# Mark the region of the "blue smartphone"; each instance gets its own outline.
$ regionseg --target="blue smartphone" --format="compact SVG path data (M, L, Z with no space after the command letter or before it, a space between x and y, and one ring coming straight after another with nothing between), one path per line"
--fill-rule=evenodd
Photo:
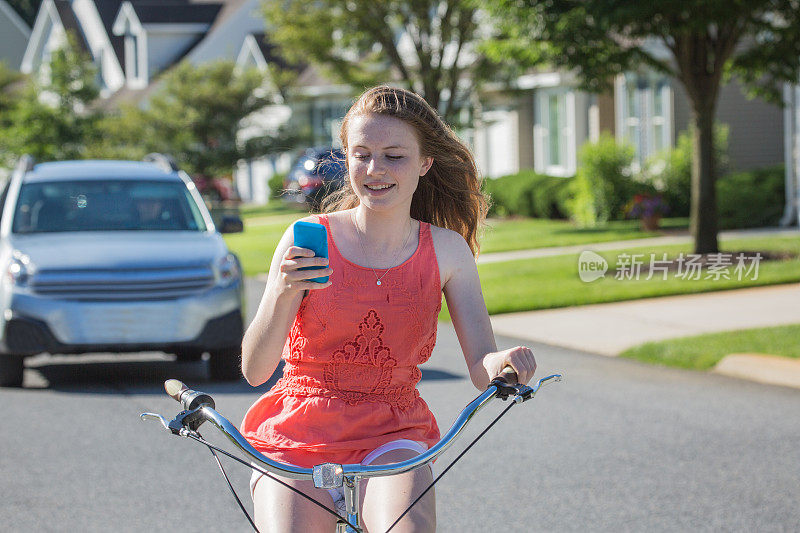
M317 257L328 257L327 233L326 228L322 224L300 221L294 224L293 230L295 246L312 250ZM326 283L330 276L325 276L307 280L319 283ZM299 270L318 269L327 268L323 266L313 266L311 267L304 267Z

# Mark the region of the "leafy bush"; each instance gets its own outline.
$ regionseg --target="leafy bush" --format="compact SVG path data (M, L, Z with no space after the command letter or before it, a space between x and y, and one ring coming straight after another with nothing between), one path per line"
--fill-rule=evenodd
M611 135L603 133L597 143L587 143L580 149L578 170L571 188L572 197L568 203L570 216L578 225L591 227L608 220L624 218L624 205L638 190L637 185L632 177L630 168L634 158L634 147L627 145L619 145Z
M492 202L489 215L508 216L513 215L540 218L565 218L568 193L568 185L571 178L556 177L539 174L531 170L525 170L515 174L509 175L494 179L484 179L483 184L483 189L491 198Z
M286 173L275 173L269 178L268 183L271 198L279 198L283 194L284 190L284 182L287 175Z
M730 174L717 181L717 200L719 227L725 229L771 226L777 225L783 213L785 198L785 181L783 164L772 167Z
M679 135L675 148L661 152L649 160L643 174L642 180L653 185L655 189L659 191L670 208L671 216L689 216L691 203L691 172L693 156L693 144L691 131L687 130ZM730 171L728 151L729 127L718 123L715 127L715 154L717 165L717 176L723 176Z

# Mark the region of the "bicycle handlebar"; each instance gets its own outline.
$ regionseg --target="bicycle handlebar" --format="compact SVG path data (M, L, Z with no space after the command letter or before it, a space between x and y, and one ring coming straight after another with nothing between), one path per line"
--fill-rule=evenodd
M403 473L427 464L448 449L473 417L491 400L496 397L504 400L512 396L512 402L519 403L531 399L543 385L563 379L560 374L554 374L538 380L534 387L523 385L509 385L507 377L502 375L495 378L486 389L463 409L446 434L431 448L414 458L402 462L378 465L346 464L342 465L326 463L309 469L275 461L258 452L244 437L232 423L214 409L214 401L210 395L189 389L178 380L169 380L164 384L167 393L182 404L185 410L169 423L160 415L146 412L141 415L142 420L160 420L163 425L175 434L187 437L195 434L200 425L207 421L219 429L229 441L251 460L271 472L291 479L312 480L317 488L330 488L341 487L345 476L355 476L365 478L387 476ZM510 367L506 367L502 372L507 375Z

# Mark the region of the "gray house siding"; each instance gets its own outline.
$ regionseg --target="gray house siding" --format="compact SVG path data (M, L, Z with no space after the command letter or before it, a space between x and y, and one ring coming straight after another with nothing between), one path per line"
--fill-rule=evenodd
M525 91L517 98L518 111L518 144L519 164L520 169L534 168L534 138L533 134L534 128L534 110L533 91Z
M784 139L783 114L780 108L760 100L750 100L743 94L741 86L735 80L721 88L716 111L716 122L729 125L729 142L728 149L732 168L738 170L746 170L784 163ZM672 85L674 93L674 133L675 137L688 129L691 118L691 111L689 101L681 84L676 81Z
M30 34L30 30L22 20L4 0L0 0L0 43L0 61L4 61L7 65L15 70L19 70L25 51Z

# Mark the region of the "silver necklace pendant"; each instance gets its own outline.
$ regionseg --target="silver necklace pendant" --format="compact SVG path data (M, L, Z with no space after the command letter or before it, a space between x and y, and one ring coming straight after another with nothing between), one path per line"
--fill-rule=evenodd
M356 233L364 258L369 262L358 225L357 224L351 212L350 220L356 231ZM413 233L413 225L412 223L411 230L406 237L405 241L396 254L392 263L395 263L408 243ZM383 275L379 277L375 269L370 267L376 279L376 285L381 286L382 284L381 279L391 270L396 267L391 267L385 271Z

